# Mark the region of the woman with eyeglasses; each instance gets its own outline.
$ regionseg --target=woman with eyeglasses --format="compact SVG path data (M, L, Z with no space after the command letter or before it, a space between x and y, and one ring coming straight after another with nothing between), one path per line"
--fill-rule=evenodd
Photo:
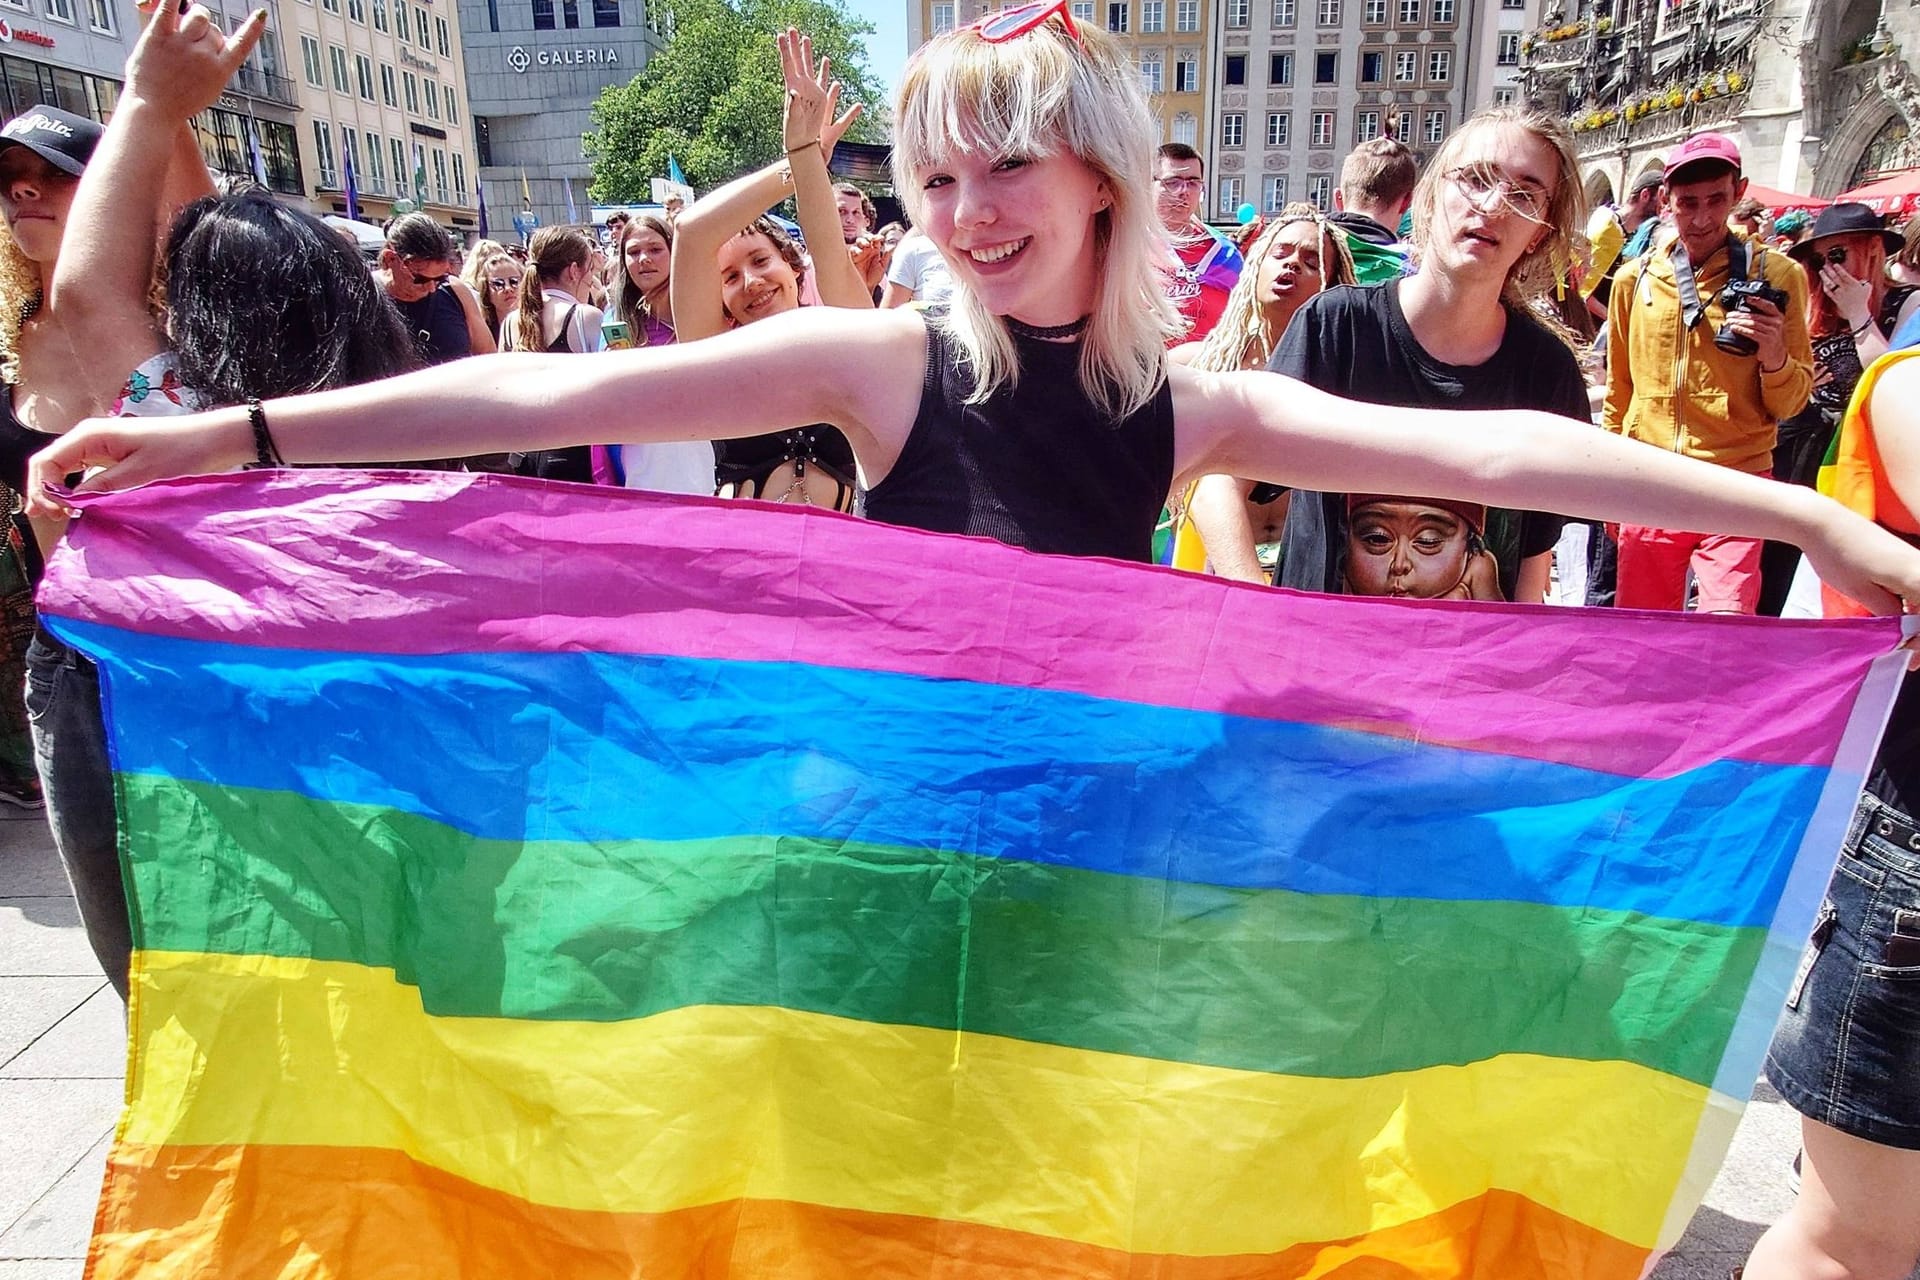
M1362 288L1336 288L1308 301L1280 341L1267 368L1340 396L1382 405L1468 410L1529 409L1590 423L1587 389L1569 336L1537 307L1578 257L1573 231L1585 218L1576 157L1566 125L1540 111L1504 106L1473 117L1446 141L1415 187L1412 206L1417 275ZM1348 593L1370 578L1351 573L1350 505L1346 492L1293 493L1279 547L1278 585L1312 591ZM1497 566L1501 598L1538 603L1544 599L1563 519L1531 508L1554 506L1544 490L1515 501L1491 503L1474 550ZM1208 545L1217 562L1244 575L1253 553L1245 527L1232 525L1222 546Z
M1297 202L1282 209L1246 256L1247 265L1229 295L1216 325L1203 341L1175 348L1169 359L1196 369L1222 372L1263 369L1300 308L1328 287L1355 284L1354 266L1343 235L1312 205ZM1245 581L1271 582L1271 569L1259 559L1259 547L1277 545L1286 516L1289 495L1278 487L1223 476L1208 476L1197 482L1187 503L1188 519L1180 523L1175 537L1184 545L1199 537L1215 573ZM1200 551L1178 548L1174 563L1184 567L1203 558Z
M451 236L425 213L411 213L390 221L374 275L407 324L423 363L437 364L496 350L493 336L479 310L478 301L470 301L446 286L453 274L449 261L454 252Z
M481 299L483 317L497 344L503 341L501 334L507 317L516 308L526 268L503 248L474 265L475 280L470 283Z
M1920 552L1816 495L1669 454L1537 411L1464 414L1347 402L1285 377L1169 368L1164 345L1178 325L1159 278L1162 242L1147 192L1155 129L1135 66L1116 40L1073 21L1066 0L997 13L924 44L904 71L895 109L895 185L955 273L954 305L946 315L832 306L795 309L708 339L578 360L542 355L502 357L351 389L152 424L88 423L34 461L35 482L98 466L83 489L114 489L170 475L223 470L278 453L288 461L566 445L621 424L628 439L738 438L827 421L846 433L867 481L869 517L931 531L983 535L1039 552L1149 560L1154 523L1177 478L1220 472L1330 493L1412 494L1787 537L1806 545L1827 580L1881 613L1920 605ZM1422 217L1429 260L1478 264L1449 276L1437 304L1483 296L1500 331L1517 318L1498 304L1507 284L1551 273L1578 202L1557 148L1533 151L1528 130L1468 130L1447 161L1447 195L1430 188ZM1462 309L1460 341L1500 345L1487 317Z

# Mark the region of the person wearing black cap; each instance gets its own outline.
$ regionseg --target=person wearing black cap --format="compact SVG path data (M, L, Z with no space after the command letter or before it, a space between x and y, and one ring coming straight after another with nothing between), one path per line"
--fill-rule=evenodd
M1781 422L1772 461L1775 478L1812 487L1834 433L1865 367L1887 351L1891 336L1901 321L1920 309L1920 288L1888 285L1884 271L1887 258L1904 247L1904 237L1885 228L1879 216L1862 203L1843 202L1821 209L1808 235L1787 252L1805 269L1809 283L1808 324L1816 375L1808 406ZM1798 550L1786 544L1769 542L1763 551L1760 613L1777 616L1784 607L1798 561Z

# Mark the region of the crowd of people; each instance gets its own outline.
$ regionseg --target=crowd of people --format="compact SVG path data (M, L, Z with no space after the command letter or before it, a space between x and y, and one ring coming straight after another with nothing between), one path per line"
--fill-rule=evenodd
M395 219L373 269L320 221L251 190L216 193L188 129L260 35L257 19L227 37L201 8L153 7L109 126L39 107L0 128L0 342L7 390L0 477L25 502L0 559L10 636L23 647L31 751L16 729L0 760L5 797L46 806L96 955L123 994L130 946L97 681L88 662L34 625L29 587L68 516L48 487L81 474L88 489L237 467L401 462L822 507L926 530L988 537L1043 553L1150 560L1313 592L1777 614L1823 591L1826 612L1915 610L1920 592L1920 366L1905 362L1920 299L1920 228L1895 233L1860 206L1837 205L1785 232L1747 204L1739 149L1717 133L1687 138L1616 207L1589 215L1567 124L1530 106L1496 107L1463 123L1424 168L1393 138L1363 143L1345 160L1334 212L1295 203L1228 234L1203 220L1204 160L1188 146L1161 145L1137 79L1116 44L1046 0L935 38L906 67L895 111L895 184L911 223L878 227L870 195L831 174L833 147L855 116L803 34L782 35L783 156L680 209L621 214L605 228L544 227L524 246L461 246L423 214ZM1833 893L1768 1071L1807 1120L1804 1187L1795 1211L1762 1242L1749 1276L1904 1277L1920 1244L1920 678L1908 678L1837 879L1872 883L1873 895Z

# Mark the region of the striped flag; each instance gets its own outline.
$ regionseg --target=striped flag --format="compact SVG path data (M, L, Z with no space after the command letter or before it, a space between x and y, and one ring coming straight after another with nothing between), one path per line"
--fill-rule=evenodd
M565 194L568 224L573 225L580 221L570 178L562 178Z
M1725 1149L1822 892L1901 666L1892 621L1809 623L1318 597L902 530L826 513L452 474L264 472L168 483L89 504L41 592L47 623L101 663L136 925L128 1105L109 1163L89 1275L904 1277L1636 1277L1679 1236Z

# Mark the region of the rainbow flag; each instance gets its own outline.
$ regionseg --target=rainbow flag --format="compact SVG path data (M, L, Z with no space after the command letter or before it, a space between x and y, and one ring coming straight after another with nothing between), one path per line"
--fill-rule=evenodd
M942 1277L951 1280L1290 1277L1636 1277L1684 1228L1729 1139L1821 893L1900 669L1891 622L1786 623L1296 596L1150 567L1062 559L807 511L480 476L286 471L167 483L90 504L42 591L49 624L102 664L136 929L128 1087L88 1262L88 1276Z

